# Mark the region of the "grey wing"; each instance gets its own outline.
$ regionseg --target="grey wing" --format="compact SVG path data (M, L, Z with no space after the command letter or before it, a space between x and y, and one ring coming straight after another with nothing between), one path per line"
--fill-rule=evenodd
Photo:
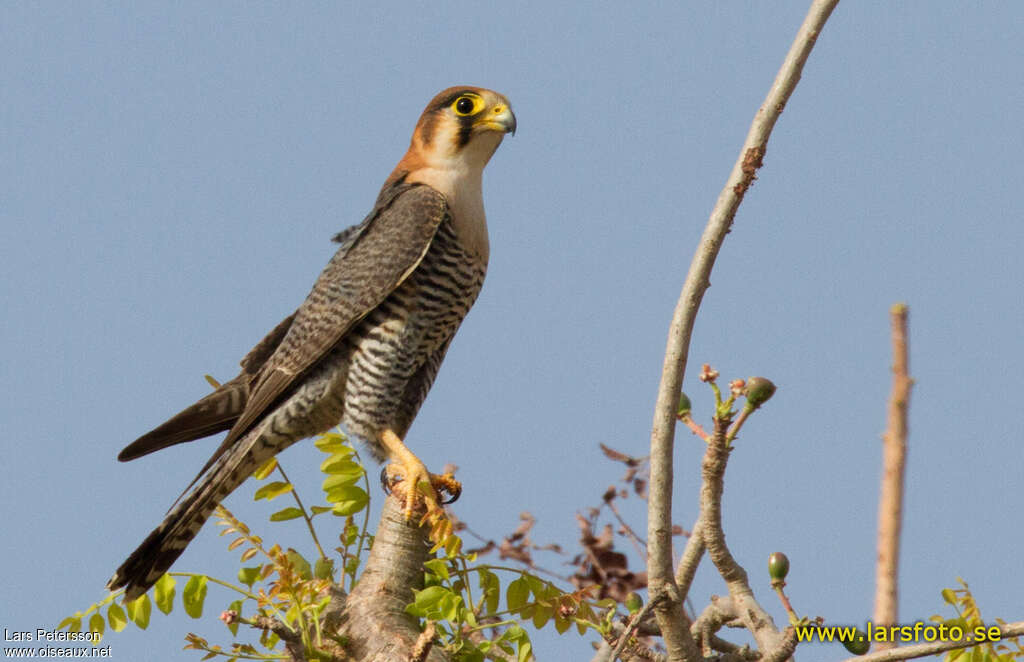
M185 409L164 423L137 439L122 450L118 457L119 461L128 461L179 443L191 441L231 429L244 410L249 397L251 383L287 333L294 317L294 313L281 322L258 343L241 361L242 372L233 379L219 386L216 390Z
M251 428L260 418L361 320L388 297L421 262L447 212L447 202L441 194L424 185L398 185L392 195L381 194L375 213L354 230L345 233L342 245L321 274L307 298L299 308L286 336L266 362L253 386L245 410L232 428L215 457Z

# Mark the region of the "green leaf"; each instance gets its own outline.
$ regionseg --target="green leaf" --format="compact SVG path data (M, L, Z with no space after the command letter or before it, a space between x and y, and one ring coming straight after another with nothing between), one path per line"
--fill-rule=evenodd
M254 500L259 500L264 498L271 500L281 495L292 491L293 487L291 483L280 481L274 481L259 488L254 495Z
M272 457L253 472L252 476L257 480L263 480L269 476L277 466L277 461L276 457Z
M233 602L228 606L228 610L236 612L240 616L242 612L242 600L240 599ZM233 636L236 635L239 627L239 623L237 619L227 626L231 632Z
M553 607L547 604L539 603L536 606L533 616L532 622L537 629L543 628L555 613Z
M518 662L528 662L532 651L532 646L528 634L519 625L512 625L505 633L502 638L513 641L517 644L517 658Z
M327 433L316 439L314 443L317 448L326 453L342 453L347 451L352 454L353 450L347 444L346 439L343 435L336 433Z
M129 618L141 629L145 630L148 626L151 613L152 607L148 594L144 593L134 601L124 604Z
M944 601L951 605L956 605L956 599L955 594L952 589L947 588L942 590L941 594Z
M334 569L334 561L331 559L320 557L317 560L314 566L314 576L319 579L333 579Z
M79 622L79 631L81 626L80 625L81 617L76 614L75 616L70 616L65 618L57 625L56 629L60 630L66 628L70 631L74 631L76 630L71 630L71 626L77 621Z
M121 632L126 626L128 621L123 608L116 603L111 603L107 613L107 620L114 632Z
M289 548L285 555L291 563L294 571L303 580L308 580L312 578L312 568L310 564L300 553L293 549Z
M272 514L269 519L274 522L292 520L303 516L303 512L297 507L289 507Z
M576 613L577 625L578 631L580 635L584 635L587 629L586 622L593 622L597 621L597 618L588 602L582 599L578 604Z
M548 588L543 581L536 577L532 576L525 576L526 580L534 597L535 600L539 601L545 599L549 594Z
M442 586L433 586L419 591L415 591L414 606L426 612L437 606L446 595L451 595L450 590Z
M438 606L441 616L445 619L453 623L458 621L458 616L459 610L462 604L462 596L450 592L443 596Z
M500 582L496 574L486 569L479 570L479 585L484 594L484 601L487 614L492 614L498 611L500 598Z
M361 511L367 506L369 501L368 494L361 488L357 486L352 485L334 490L327 495L327 500L334 504L333 512L337 515L351 515Z
M93 632L98 634L100 638L93 643L98 644L102 639L105 629L105 621L102 615L97 610L91 617L89 621L89 632Z
M444 547L447 558L453 558L457 557L461 550L462 544L461 538L456 535L450 535L445 542Z
M320 470L324 473L332 475L349 475L359 479L365 472L362 466L350 458L352 453L336 453L325 459L320 466Z
M430 572L443 580L448 580L450 577L447 562L442 559L435 559L437 558L424 562L424 567Z
M518 662L529 662L532 652L532 644L528 639L525 641L520 641L518 649Z
M530 591L528 582L523 576L509 583L506 592L507 607L510 611L515 612L521 610L528 600Z
M237 575L239 582L251 588L254 583L260 578L261 568L259 565L254 567L244 567L240 568Z
M312 515L310 516L315 516L326 512L330 512L333 510L331 507L321 506L312 506L311 509Z
M158 608L165 614L170 614L173 608L173 601L175 594L176 580L170 575L165 573L154 585L154 597Z
M207 577L204 575L194 575L189 579L183 592L183 602L186 613L192 618L197 619L202 616L203 607L207 591Z
M338 475L330 475L322 482L322 488L325 492L330 493L335 490L357 484L362 475L340 474Z
M360 529L353 522L350 515L343 533L345 547L350 546L355 543L360 531Z
M74 632L76 633L81 631L82 623L82 617L80 612L76 612L76 614L68 620L68 628L70 632Z
M563 634L571 627L572 623L569 619L563 617L556 610L554 619L555 627L558 634Z

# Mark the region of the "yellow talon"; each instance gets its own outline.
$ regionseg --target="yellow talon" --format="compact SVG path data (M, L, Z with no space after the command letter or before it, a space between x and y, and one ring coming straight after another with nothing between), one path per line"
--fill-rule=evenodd
M421 523L428 522L435 524L437 519L443 516L442 504L450 503L456 500L461 492L461 485L451 474L435 475L428 472L424 464L409 450L398 436L391 429L385 429L380 434L380 440L393 464L388 465L385 469L389 486L401 485L405 502L403 511L406 521L411 520L417 503L417 496L421 498L426 511ZM448 493L453 497L445 501L439 500L438 496L441 491Z

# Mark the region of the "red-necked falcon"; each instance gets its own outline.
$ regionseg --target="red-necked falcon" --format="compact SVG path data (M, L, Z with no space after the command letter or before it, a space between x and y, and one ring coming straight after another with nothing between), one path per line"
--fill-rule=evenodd
M516 131L516 119L505 96L479 87L460 86L446 89L429 102L416 125L409 149L385 182L369 215L359 224L335 235L340 246L299 308L279 324L243 358L241 374L123 449L117 459L127 461L166 447L228 430L228 434L194 482L195 486L117 570L107 585L112 591L124 587L127 601L142 595L168 569L196 535L217 504L267 460L298 440L322 433L342 422L350 433L362 439L378 460L392 460L405 485L416 486L442 477L432 476L402 441L431 386L455 332L481 289L488 261L489 245L481 188L483 170L506 134ZM426 489L428 511L438 508L437 493ZM407 518L411 512L415 489L405 489Z

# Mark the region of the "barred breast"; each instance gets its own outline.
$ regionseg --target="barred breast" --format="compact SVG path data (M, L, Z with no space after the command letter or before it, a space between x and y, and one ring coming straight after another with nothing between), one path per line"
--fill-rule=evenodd
M449 215L440 225L430 247L416 270L379 306L356 327L346 340L350 350L344 390L343 421L350 433L363 438L379 460L384 454L376 441L377 434L388 426L403 438L432 384L449 345L459 326L480 292L486 272L486 261L464 249L455 234Z

